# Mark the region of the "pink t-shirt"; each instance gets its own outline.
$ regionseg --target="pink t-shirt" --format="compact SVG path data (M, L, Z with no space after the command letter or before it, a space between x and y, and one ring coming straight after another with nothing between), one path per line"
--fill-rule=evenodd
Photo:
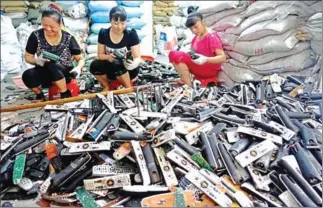
M202 40L198 40L197 36L194 37L191 43L191 48L193 49L198 53L208 57L212 57L216 55L215 52L216 49L223 49L219 35L215 32L214 31L210 31ZM204 66L203 67L216 70L221 70L221 64L218 64L206 63L202 65Z

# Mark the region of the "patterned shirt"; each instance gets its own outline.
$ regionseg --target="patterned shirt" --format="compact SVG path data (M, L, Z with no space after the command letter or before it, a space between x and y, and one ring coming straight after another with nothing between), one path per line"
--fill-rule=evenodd
M26 47L26 51L31 54L37 54L37 56L39 56L45 51L52 53L60 57L61 59L57 62L67 67L73 67L72 61L73 62L72 56L75 55L79 55L81 54L81 50L75 38L69 33L63 30L62 31L62 36L60 44L56 46L51 46L47 41L45 38L44 29L39 29L33 32L32 32L28 40Z

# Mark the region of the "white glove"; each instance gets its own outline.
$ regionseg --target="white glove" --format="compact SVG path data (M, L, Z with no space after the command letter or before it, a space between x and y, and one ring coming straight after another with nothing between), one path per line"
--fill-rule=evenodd
M198 56L200 57L196 59L192 59L192 63L193 62L198 65L202 65L207 62L207 57L203 55L199 54L193 54Z
M42 66L43 67L45 63L50 61L50 60L43 58L43 54L40 55L40 56L35 59L36 63L36 65Z
M78 66L74 67L70 72L71 73L76 72L77 74L76 78L78 78L80 76L81 72L81 68Z
M132 70L138 67L141 63L141 58L135 58L134 60L130 60L128 59L124 61L124 65L127 70Z

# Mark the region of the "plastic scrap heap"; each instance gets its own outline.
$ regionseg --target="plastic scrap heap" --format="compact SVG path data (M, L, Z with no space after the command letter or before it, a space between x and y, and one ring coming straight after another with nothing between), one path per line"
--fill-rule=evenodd
M9 127L3 132L1 140L1 175L0 179L2 200L30 199L40 195L39 205L44 206L56 205L67 206L101 207L116 206L171 207L239 206L244 207L274 206L279 207L313 207L322 206L322 93L316 89L317 83L312 80L290 76L283 78L275 74L260 80L249 80L231 87L217 86L202 88L198 82L193 82L192 87L153 83L146 87L139 87L136 92L129 94L114 95L110 92L106 97L98 93L95 99L61 105L47 105L39 120L19 124ZM11 187L19 187L18 192L8 192ZM160 77L156 73L146 77Z

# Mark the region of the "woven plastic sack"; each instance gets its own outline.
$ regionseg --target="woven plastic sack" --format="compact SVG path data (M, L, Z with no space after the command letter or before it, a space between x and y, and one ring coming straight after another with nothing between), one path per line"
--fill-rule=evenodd
M4 13L3 15L11 18L12 19L20 19L28 17L26 16L28 15L24 12L16 12L12 13Z
M142 40L145 36L146 38L146 34L145 31L141 30L138 30L136 29L137 34L139 38L139 40Z
M310 39L318 40L322 40L322 13L316 13L316 14L310 17L306 22L304 26L301 26L297 28L297 32L299 32L303 33L306 40L312 40Z
M296 54L286 57L275 60L265 64L255 65L247 65L249 66L255 71L260 74L267 75L267 74L285 72L293 72L300 71L303 69L311 67L315 65L315 59L313 59L311 52L313 52L309 49L308 49L306 50L305 50L300 53Z
M262 78L263 76L247 68L239 67L233 65L227 62L223 64L222 65L222 71L233 81L237 83L239 83L243 82L247 80L258 80Z
M309 48L309 42L299 42L299 43L295 45L295 46L292 50L284 52L276 52L268 53L256 56L249 57L246 61L247 62L242 62L248 65L251 64L256 65L260 64L264 64L278 59L296 54L297 54Z
M216 23L223 18L236 14L238 14L244 11L246 11L245 10L249 4L247 1L243 1L241 5L239 5L239 7L232 9L226 10L219 12L214 13L210 13L210 15L204 15L204 20L207 26L210 27Z
M107 11L98 11L93 13L92 13L90 17L91 18L91 22L94 23L109 23L110 21L109 16L109 12Z
M322 1L317 1L317 2L309 7L312 9L313 9L314 12L322 12Z
M204 14L205 13L213 13L222 11L234 8L237 8L239 5L239 1L199 1L199 11Z
M244 17L240 14L236 14L232 15L225 17L214 24L211 28L216 31L225 31L227 28L236 27L243 21Z
M140 18L134 17L135 18L130 18L128 22L127 23L127 27L134 29L141 29L147 24L144 20Z
M135 17L139 18L143 15L143 11L144 12L142 8L138 7L127 7L123 6L123 7L125 10L127 14L127 18L131 18Z
M308 6L312 5L318 2L319 1L304 1L302 2Z
M64 17L64 21L65 25L69 30L74 31L84 31L88 26L88 19L86 17L78 19L76 19L69 17Z
M129 7L138 7L144 2L142 1L121 1L121 5L123 5Z
M86 50L88 54L97 54L98 50L98 45L87 45Z
M69 16L74 18L77 19L86 17L88 12L88 7L86 7L83 3L79 3L77 4L76 4L72 6L68 9L68 12Z
M253 56L267 53L281 51L288 51L292 49L299 41L295 36L296 32L293 30L291 30L284 33L284 34L273 36L269 36L253 41L236 41L234 46L232 50L248 56Z
M62 4L70 6L77 4L78 4L78 1L58 1L56 0L55 3L60 4Z
M320 55L322 55L322 40L311 40L310 42L310 46L314 53Z
M219 81L220 82L227 86L231 87L234 86L235 83L234 82L229 76L222 71L219 71L218 76L217 74L217 78Z
M100 11L110 11L113 7L117 6L117 2L115 1L90 1L88 5L90 12L92 13Z
M170 22L173 26L178 27L185 27L186 17L175 16L171 16L173 17L170 17Z
M293 28L296 28L297 24L301 21L296 17L298 16L291 16L291 15L282 20L276 20L278 19L270 20L258 23L248 28L242 32L238 39L239 40L243 41L247 41L256 40L267 36L274 35L278 35L283 33Z
M223 32L218 32L217 34L220 36L221 40L222 46L225 47L226 50L233 50L233 48L235 45L236 41L238 37L238 36L231 34L227 34Z
M226 51L226 52L230 58L231 58L235 60L244 64L248 61L249 56L244 55L233 51Z
M11 19L8 17L1 15L1 71L7 72L10 73L18 73L21 71L22 59L23 57L22 52L22 48L18 40L17 36L16 31L13 26Z
M93 45L97 45L98 43L98 34L96 34L92 33L92 35L91 33L87 39L87 43Z
M240 35L243 31L257 23L261 23L260 22L272 20L276 18L281 19L285 18L287 14L296 14L299 16L304 16L305 14L301 8L296 6L281 5L276 8L272 9L265 10L258 13L247 18L245 18L239 26L235 28L228 28L225 33Z
M99 34L100 30L103 28L107 29L107 28L111 27L111 23L95 23L91 25L91 32L95 34Z

